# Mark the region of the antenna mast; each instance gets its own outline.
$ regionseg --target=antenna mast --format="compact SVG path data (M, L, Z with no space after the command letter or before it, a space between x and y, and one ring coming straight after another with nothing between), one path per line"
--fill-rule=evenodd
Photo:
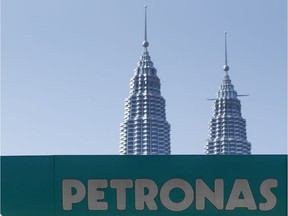
M145 7L145 23L144 36L144 40L142 44L145 49L146 52L147 50L148 45L149 47L149 42L147 40L147 6L145 5L144 9Z

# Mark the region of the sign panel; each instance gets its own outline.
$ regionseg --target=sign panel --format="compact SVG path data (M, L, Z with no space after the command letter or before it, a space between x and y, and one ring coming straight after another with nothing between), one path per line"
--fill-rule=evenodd
M258 155L246 156L187 156L174 156L57 156L35 157L2 157L2 215L9 216L44 215L70 216L101 215L108 216L115 215L132 216L149 215L162 216L185 215L202 216L206 215L235 216L287 215L287 155L273 156L262 156Z

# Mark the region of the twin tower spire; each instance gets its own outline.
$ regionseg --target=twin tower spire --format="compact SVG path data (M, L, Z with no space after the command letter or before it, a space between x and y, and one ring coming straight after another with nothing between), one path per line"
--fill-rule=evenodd
M228 74L229 68L227 60L227 32L226 31L224 32L225 38L225 66L224 64L223 69L226 73L227 74Z
M144 40L142 44L144 48L143 52L133 76L130 80L130 93L125 102L125 113L124 120L120 125L120 146L119 150L121 155L167 155L171 154L170 137L170 125L166 119L165 100L161 95L161 83L148 51L149 43L147 39L147 6L145 6ZM241 107L240 102L237 97L237 93L234 88L228 75L229 68L227 60L227 34L225 31L225 64L223 68L225 72L224 79L217 94L214 105L214 113L209 126L209 137L205 147L205 154L251 154L251 144L247 141L246 132L246 121L241 116Z
M147 40L147 6L145 6L145 24L144 37L143 46L147 52L147 47L149 46L149 42Z

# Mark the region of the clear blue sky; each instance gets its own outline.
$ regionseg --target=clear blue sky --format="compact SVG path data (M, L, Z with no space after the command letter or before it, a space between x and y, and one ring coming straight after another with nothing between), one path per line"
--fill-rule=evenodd
M224 31L228 31L228 63L230 67L229 75L238 94L250 94L250 96L241 98L243 116L247 122L247 136L252 145L252 154L275 154L287 152L287 18L286 14L287 4L285 0L243 0L239 1L223 0L175 0L171 1L133 0L2 0L2 32L1 36L2 50L2 99L1 103L2 119L2 155L118 154L120 132L119 125L124 119L124 101L129 93L129 82L143 49L142 44L144 32L144 5L148 4L148 30L149 52L160 77L162 94L166 100L167 119L171 125L171 142L173 154L202 154L208 135L208 123L212 115L213 102L205 100L215 96L224 75L222 68L224 61Z

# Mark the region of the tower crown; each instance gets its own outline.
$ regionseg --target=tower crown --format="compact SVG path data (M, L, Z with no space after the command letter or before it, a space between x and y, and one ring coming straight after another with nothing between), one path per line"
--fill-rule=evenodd
M237 98L237 93L234 89L234 87L232 83L228 74L227 73L224 77L224 78L221 85L220 84L220 89L218 91L217 96L219 99L221 98L225 99L223 98Z

